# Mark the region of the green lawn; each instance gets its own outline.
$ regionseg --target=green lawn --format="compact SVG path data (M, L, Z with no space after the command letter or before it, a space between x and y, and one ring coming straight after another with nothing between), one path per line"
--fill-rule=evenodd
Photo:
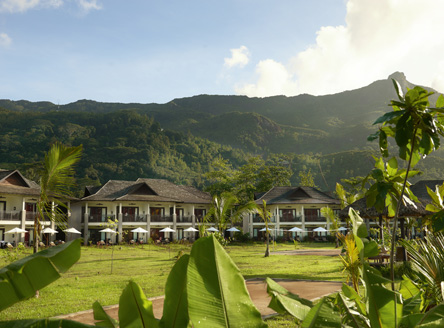
M131 279L141 285L147 297L159 296L164 294L164 286L169 273L175 261L174 257L181 251L188 254L192 246L173 244L169 246L115 246L113 256L115 261L111 262L112 248L82 247L81 259L61 278L49 286L40 291L40 299L33 298L15 305L5 310L0 313L0 320L32 318L42 318L91 309L93 302L97 300L103 305L117 304L121 293L127 282ZM264 258L265 245L259 244L231 244L225 248L237 265L246 279L257 277L265 277L295 279L328 280L344 280L341 263L337 257L272 255L268 258ZM294 244L280 244L270 247L271 251L295 250ZM300 244L298 249L319 247L326 248L333 248L333 244ZM0 267L8 264L3 254L9 250L1 250L0 257ZM111 275L111 264L113 264L113 271Z

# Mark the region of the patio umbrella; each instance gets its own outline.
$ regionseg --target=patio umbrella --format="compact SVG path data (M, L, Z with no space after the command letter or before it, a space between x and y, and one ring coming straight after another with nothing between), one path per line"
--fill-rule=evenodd
M189 232L195 232L199 231L199 230L192 227L188 227L190 228L184 229L184 231Z
M148 233L148 231L140 227L137 228L132 230L131 231L131 232L139 234L140 233Z
M294 232L300 232L305 231L298 227L294 227L290 229L287 231Z
M64 233L68 233L81 234L81 232L74 228L69 228L62 231L66 232Z
M265 228L263 228L258 231L266 231L267 229ZM270 230L270 229L267 230L271 231Z
M235 227L232 227L228 229L225 231L234 232L239 232L240 230Z
M7 234L16 234L15 246L17 246L17 242L18 234L21 233L25 233L29 232L25 230L17 227L15 228L14 228L4 233Z
M327 232L327 230L326 229L322 227L318 227L318 228L313 229L313 231L318 232Z
M220 231L219 230L213 227L211 227L207 229L207 231L214 232Z
M174 230L169 227L165 228L159 231L162 232L175 232L175 230ZM170 246L168 247L169 251L169 258L170 256Z
M344 227L341 227L337 230L341 231L345 231L348 230L348 229Z
M46 234L50 234L57 233L59 232L53 229L48 227L48 228L43 229L42 232L42 233ZM47 241L47 245L48 247L49 240L48 236L46 237Z
M81 234L81 232L74 228L69 228L62 231L66 232L64 233L75 234Z
M108 233L116 233L116 231L112 229L108 228L104 228L106 229L99 230L99 232L105 233L105 237L106 241L108 239L107 236Z

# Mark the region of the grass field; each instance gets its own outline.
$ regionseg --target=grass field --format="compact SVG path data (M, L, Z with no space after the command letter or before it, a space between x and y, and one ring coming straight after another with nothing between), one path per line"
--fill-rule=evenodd
M169 246L118 246L106 248L82 247L81 259L57 281L40 291L40 299L33 298L15 305L5 310L0 313L0 320L32 318L42 318L91 309L93 302L97 300L103 305L117 304L121 293L127 282L131 279L141 285L147 297L153 297L163 295L165 282L179 252L190 253L191 245L170 244ZM294 279L329 280L344 281L341 262L337 257L315 256L306 256L272 255L268 258L264 258L265 245L259 244L231 244L226 247L227 251L238 266L245 278L264 277ZM314 248L333 248L333 244L299 244L299 249ZM271 251L295 250L294 244L280 244L271 247ZM0 268L8 264L3 252L9 251L1 249L0 258Z

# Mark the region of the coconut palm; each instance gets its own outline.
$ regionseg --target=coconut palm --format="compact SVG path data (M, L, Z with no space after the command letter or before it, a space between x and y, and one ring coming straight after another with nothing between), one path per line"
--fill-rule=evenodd
M254 212L257 206L254 202L251 201L245 204L238 205L238 199L233 193L226 192L218 196L214 196L212 202L212 206L205 217L206 220L214 222L218 227L219 231L223 231L227 226L229 222L233 223L238 222L242 219L244 214L250 213Z
M270 253L269 252L269 232L268 223L270 222L271 216L271 212L267 210L266 203L266 202L264 199L263 202L262 207L257 207L256 213L260 216L263 221L265 225L266 231L266 249L264 257L269 257Z
M80 159L82 149L82 145L74 147L67 147L56 141L46 154L42 166L40 174L40 194L37 203L37 214L34 220L34 253L38 252L39 242L39 237L41 229L41 222L48 219L54 222L59 222L63 225L65 222L65 214L66 204L72 194L71 189L74 184L74 166Z

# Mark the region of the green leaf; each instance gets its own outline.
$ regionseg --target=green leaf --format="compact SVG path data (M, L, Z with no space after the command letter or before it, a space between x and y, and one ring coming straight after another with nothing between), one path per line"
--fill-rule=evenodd
M367 327L369 326L365 322L361 322L364 320L360 320L362 316L355 312L353 311L352 313L351 309L340 294L339 293L336 299L338 307L342 310L342 314L344 318L344 320L347 325L347 327L351 327L358 328Z
M366 227L364 223L364 221L354 209L350 207L349 212L349 216L352 222L353 232L353 233L355 237L364 238L368 236L367 228Z
M398 168L398 163L396 158L394 157L392 157L387 163L387 173L391 176L392 176L396 175Z
M187 286L189 314L192 323L194 327L209 327L213 328L222 327L266 327L266 324L262 321L260 312L256 308L251 300L246 287L244 279L239 270L229 256L213 236L198 239L194 244L191 253L188 266L187 277Z
M394 79L392 79L392 82L396 91L398 98L402 103L404 101L404 97L401 86L400 85L398 81Z
M288 313L299 320L304 320L311 308L308 306L303 304L299 301L290 297L274 292L272 292L271 296L271 300L268 306L270 308L281 314Z
M96 320L95 326L105 327L116 328L120 325L118 325L118 321L108 315L98 301L97 301L93 303L93 308L94 320Z
M189 255L187 254L181 257L174 265L168 277L165 289L165 298L162 318L159 323L159 327L171 328L178 327L187 327L189 322L188 310L187 293L186 282L187 284L187 268L189 259Z
M443 327L444 323L444 304L440 304L428 311L418 323L417 327L428 328L437 327Z
M368 257L377 256L379 253L379 247L377 242L373 240L370 241L364 244L364 257Z
M404 114L405 112L405 110L400 110L402 111L394 111L386 113L380 117L376 119L376 121L372 124L375 125L377 124L389 122L395 118L396 118Z
M367 313L365 305L362 301L361 297L358 294L352 287L344 283L343 284L342 289L342 293L350 300L355 302L356 306L356 307L361 314L366 315Z
M74 321L61 319L29 319L27 320L20 320L4 321L0 322L0 328L87 328L96 327L89 325L85 324Z
M139 327L154 328L158 327L158 322L153 313L152 302L146 298L140 286L134 282L130 281L120 296L119 305L119 313L120 327L122 328L131 327Z
M389 328L397 326L401 319L402 315L402 305L398 301L399 296L394 292L384 287L383 284L390 282L390 281L375 273L375 271L366 264L363 271L363 279L365 282L367 294L367 298L368 316L372 327L380 327ZM395 305L397 310L396 315L394 309Z
M80 238L68 243L47 249L24 258L0 269L0 311L19 301L24 300L35 295L35 292L43 288L59 278L60 274L68 270L80 257Z
M324 297L311 309L302 323L301 328L328 327L341 327L341 318L338 312L334 311L332 305L327 302L325 297Z

